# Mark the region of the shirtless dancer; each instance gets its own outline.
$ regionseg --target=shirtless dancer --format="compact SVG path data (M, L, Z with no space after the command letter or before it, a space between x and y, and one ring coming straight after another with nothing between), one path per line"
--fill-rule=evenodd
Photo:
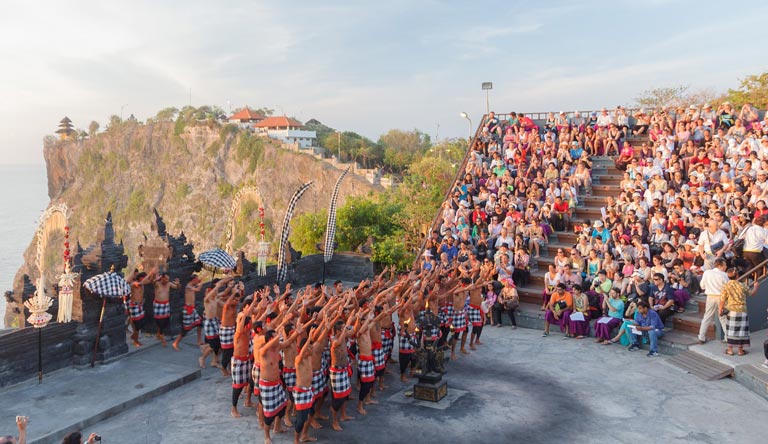
M298 346L295 345L282 348L282 368L281 373L283 382L288 395L287 414L283 418L285 426L290 427L293 425L290 419L294 411L293 393L296 385L296 374L295 361L299 351ZM293 332L293 325L288 323L285 327L285 336L292 336ZM302 337L300 332L299 337Z
M312 388L312 370L311 355L313 347L312 333L316 330L311 328L306 337L300 345L300 351L295 358L294 364L296 379L293 391L293 400L296 413L296 419L294 423L294 444L309 442L315 442L317 438L309 436L310 419L313 414L313 406L314 400Z
M323 427L317 420L329 419L321 414L322 405L328 390L327 380L322 368L322 356L327 342L330 329L330 325L327 321L326 313L323 312L319 328L313 332L312 339L313 344L310 357L311 358L313 401L313 414L309 421L312 428L318 429Z
M356 323L355 330L359 354L357 359L358 373L360 380L360 386L357 409L358 413L365 416L367 413L363 407L364 404L374 404L377 402L372 400L370 395L375 379L374 357L372 352L371 343L371 329L375 327L373 315L364 310L361 315L361 319Z
M467 290L467 286L471 284L471 279L467 277L463 277L460 284L452 293L453 295L453 316L452 320L453 332L453 336L451 339L451 359L456 361L455 348L460 336L461 340L460 352L464 354L469 354L465 347L467 336L467 320L465 306Z
M264 335L265 343L261 346L259 354L261 366L258 384L261 395L260 399L263 409L265 425L264 429L265 439L265 444L271 444L270 427L272 425L275 433L283 433L280 419L285 413L288 401L280 376L280 349L291 347L302 330L302 326L298 325L292 335L280 343L280 337L275 330L267 330ZM278 328L282 328L292 318L290 313Z
M155 277L156 269L153 269L149 274L135 270L128 279L131 288L131 292L129 306L129 313L133 327L133 331L131 337L134 346L138 347L142 346L138 339L140 331L144 324L145 311L144 310L144 286L152 283Z
M231 415L235 418L242 417L237 408L238 400L244 388L249 384L251 375L251 362L249 354L249 348L251 340L251 319L249 312L249 306L248 309L242 312L237 314L236 325L236 329L234 335L234 354L231 360L232 392L232 402Z
M349 362L347 346L347 340L353 329L352 324L357 320L357 316L350 316L346 324L341 320L336 321L333 325L333 337L331 345L331 356L330 381L333 397L331 406L332 424L332 428L337 431L341 431L340 421L345 421L353 419L346 412L346 402L351 392L351 387L350 376L351 368Z
M159 339L164 347L167 346L165 335L170 323L170 308L169 297L170 289L178 289L180 286L178 278L171 282L168 273L164 272L160 276L154 283L155 287L153 307L154 317L157 327L157 339Z
M200 317L195 308L195 302L196 294L202 289L202 283L200 278L194 273L185 288L185 303L183 308L182 321L182 331L172 345L175 350L179 351L179 344L183 337L193 328L197 327L197 345L202 347L202 322Z
M484 317L481 311L482 298L483 289L486 283L486 282L482 276L474 283L464 288L469 294L468 319L472 326L472 331L470 339L470 349L476 350L475 345L482 345L480 338L482 332L484 321Z
M236 322L237 308L241 298L242 294L239 289L234 289L234 283L230 282L222 285L227 285L227 290L224 295L229 294L222 308L221 325L219 329L219 338L222 351L221 360L221 365L228 374L230 370L230 364L234 349L234 336L236 328Z
M204 310L203 328L205 336L205 344L202 348L202 355L199 360L200 368L205 368L205 360L208 355L213 354L211 365L214 367L220 368L224 376L228 376L228 372L219 363L219 357L221 346L219 335L219 331L220 321L218 317L218 310L223 307L224 302L218 298L218 287L214 286L209 288L204 299Z

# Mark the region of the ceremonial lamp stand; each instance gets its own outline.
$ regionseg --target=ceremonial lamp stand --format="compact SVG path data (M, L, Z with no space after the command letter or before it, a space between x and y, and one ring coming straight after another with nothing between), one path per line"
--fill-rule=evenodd
M437 402L444 398L447 394L447 382L441 379L445 371L443 364L443 351L438 348L440 320L428 307L416 317L417 327L415 331L417 336L416 353L416 362L418 369L418 381L413 388L413 398L426 401Z
M44 293L43 279L41 277L38 281L37 290L34 297L27 300L24 304L31 314L27 320L32 326L38 330L38 377L39 385L42 381L43 374L42 369L42 329L48 324L52 317L47 311L53 304L53 300Z

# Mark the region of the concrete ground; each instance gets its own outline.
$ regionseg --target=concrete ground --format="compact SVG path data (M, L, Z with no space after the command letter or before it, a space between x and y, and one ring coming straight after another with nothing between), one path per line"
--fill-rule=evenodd
M380 405L370 406L368 415L343 423L344 431L334 433L326 422L324 429L312 432L323 442L346 443L504 443L515 442L538 443L566 442L571 443L732 443L763 442L768 432L768 402L731 380L705 382L665 362L666 357L648 358L643 351L632 353L617 345L601 346L589 340L564 339L556 332L545 339L535 330L486 327L483 334L484 344L479 350L450 364L446 378L450 388L467 391L445 409L435 409L394 401L408 386L396 382L396 366L391 364L387 381L390 388L379 395ZM106 443L259 443L262 437L252 410L239 420L229 417L230 384L216 369L204 369L201 378L87 429L102 434ZM275 444L292 442L292 433L274 437ZM152 377L163 369L152 367L147 370L147 377ZM193 356L187 356L190 369L197 364Z

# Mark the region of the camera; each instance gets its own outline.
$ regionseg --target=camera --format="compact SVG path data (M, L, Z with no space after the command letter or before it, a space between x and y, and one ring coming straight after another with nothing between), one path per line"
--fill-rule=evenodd
M101 442L102 438L100 435L95 435L94 438L95 441L100 442Z

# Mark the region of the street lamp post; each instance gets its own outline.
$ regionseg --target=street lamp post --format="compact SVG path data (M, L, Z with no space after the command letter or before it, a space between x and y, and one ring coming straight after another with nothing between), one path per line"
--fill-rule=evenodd
M486 115L489 114L489 92L493 87L493 86L492 82L483 82L481 86L482 86L482 90L486 90Z
M461 111L460 116L468 121L469 126L469 130L468 145L471 141L472 137L472 130L473 128L471 119L467 113L466 112L462 112Z

